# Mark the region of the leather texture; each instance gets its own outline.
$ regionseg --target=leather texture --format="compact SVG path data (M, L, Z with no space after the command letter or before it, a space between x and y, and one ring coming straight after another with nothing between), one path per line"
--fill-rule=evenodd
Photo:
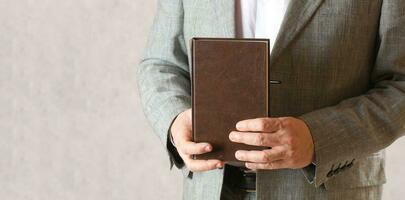
M386 182L384 169L385 157L383 149L405 134L405 20L405 0L292 0L288 8L270 57L271 74L269 78L283 81L279 88L273 87L270 108L273 116L290 116L299 117L307 123L314 139L316 159L315 164L302 169L262 170L257 171L257 200L314 199L381 199L381 184ZM138 68L138 86L145 113L163 144L167 144L167 136L170 125L176 115L186 109L191 108L191 57L189 40L194 37L214 37L235 38L235 6L233 0L159 0L157 12L143 57ZM176 164L184 174L183 199L203 200L220 199L223 184L224 168L203 172L190 172L183 163L174 161L173 156L177 151L168 151L171 162ZM353 161L352 166L336 171L347 163ZM332 169L334 174L328 177Z
M261 117L269 117L269 51L269 40L261 39L237 39L215 38L192 38L192 106L193 138L195 142L208 142L213 145L213 151L205 154L194 155L194 159L219 159L224 161L229 164L237 166L243 166L244 162L239 162L235 157L236 150L260 150L266 147L252 146L231 142L228 136L230 132L236 130L235 126L238 121L246 119Z

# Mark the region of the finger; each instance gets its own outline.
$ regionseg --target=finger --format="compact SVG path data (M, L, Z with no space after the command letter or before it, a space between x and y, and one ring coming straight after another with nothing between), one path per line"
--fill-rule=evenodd
M277 161L285 158L285 154L286 150L283 148L276 148L272 149L259 151L254 150L252 151L240 150L236 151L235 156L238 160L249 162L260 163L267 163Z
M184 154L188 155L201 154L206 153L212 151L212 146L208 143L197 143L190 141L183 141L178 145L178 149L184 153Z
M279 134L275 133L266 133L244 132L232 131L229 135L229 139L233 142L241 143L250 145L259 146L264 146L271 147L281 145L280 139L279 138Z
M277 161L276 161L268 163L248 163L250 162L245 163L246 168L253 169L251 170L263 169L272 170L277 169L281 169L288 168L287 164L286 164L285 160L279 160Z
M250 119L239 121L236 125L237 130L242 131L249 131L268 132L274 132L280 129L280 120L277 118L256 118L254 119Z
M195 172L206 171L215 169L223 167L224 165L223 161L218 160L214 159L210 160L195 160L191 159L187 161L187 166L191 171Z

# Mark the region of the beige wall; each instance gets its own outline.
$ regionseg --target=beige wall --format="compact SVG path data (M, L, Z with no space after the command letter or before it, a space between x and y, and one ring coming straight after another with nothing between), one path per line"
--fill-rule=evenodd
M135 77L135 69L149 29L155 9L155 1L133 0L1 0L0 5L0 177L0 198L10 200L66 200L91 199L104 200L115 199L119 200L148 199L181 199L181 177L178 171L169 172L167 158L157 138L153 134L139 106ZM400 195L405 195L402 187L405 183L405 171L402 166L405 162L401 153L405 150L405 139L401 139L390 148L387 168L390 182L386 188L386 199L400 199Z

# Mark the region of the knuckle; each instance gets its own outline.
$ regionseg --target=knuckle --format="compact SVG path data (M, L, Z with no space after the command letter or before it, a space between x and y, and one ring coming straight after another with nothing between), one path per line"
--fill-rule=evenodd
M287 155L287 151L280 151L278 154L280 158L284 158L289 157Z
M213 164L209 162L205 162L202 166L202 169L200 170L205 170L203 171L214 169L215 166Z
M202 145L200 146L196 149L196 153L200 154L205 153L206 149L205 151L206 146Z
M266 139L263 134L257 134L257 136L255 138L255 143L261 146L265 145L266 141Z
M281 124L282 126L283 117L279 117L277 118L273 118L272 123L274 124L272 125L280 129L282 127Z
M205 165L205 169L208 170L216 168L215 167L215 163L209 163L208 161Z
M271 156L268 154L264 152L263 151L261 157L263 161L267 162L271 162Z
M274 165L275 164L271 162L266 165L267 168L271 169L275 167Z
M264 130L265 129L267 125L265 124L267 124L265 119L260 119L256 124L256 128L259 130Z
M280 134L274 134L272 135L274 140L274 141L278 143L282 141L281 138L282 138Z
M278 122L281 127L286 127L291 126L292 120L292 118L290 117L285 117L283 118L279 118Z
M199 154L199 148L192 145L188 145L187 149L187 153L188 155Z

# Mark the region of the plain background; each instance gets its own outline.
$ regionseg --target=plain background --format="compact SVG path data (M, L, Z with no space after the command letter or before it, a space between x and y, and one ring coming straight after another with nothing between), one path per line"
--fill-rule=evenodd
M135 71L151 25L156 8L156 1L134 0L0 0L0 198L7 200L82 200L140 200L181 199L181 173L177 170L170 171L168 160L160 142L153 133L141 110L136 86ZM405 180L404 158L405 138L402 138L389 148L387 161L387 175L389 180L384 193L385 199L403 199Z

